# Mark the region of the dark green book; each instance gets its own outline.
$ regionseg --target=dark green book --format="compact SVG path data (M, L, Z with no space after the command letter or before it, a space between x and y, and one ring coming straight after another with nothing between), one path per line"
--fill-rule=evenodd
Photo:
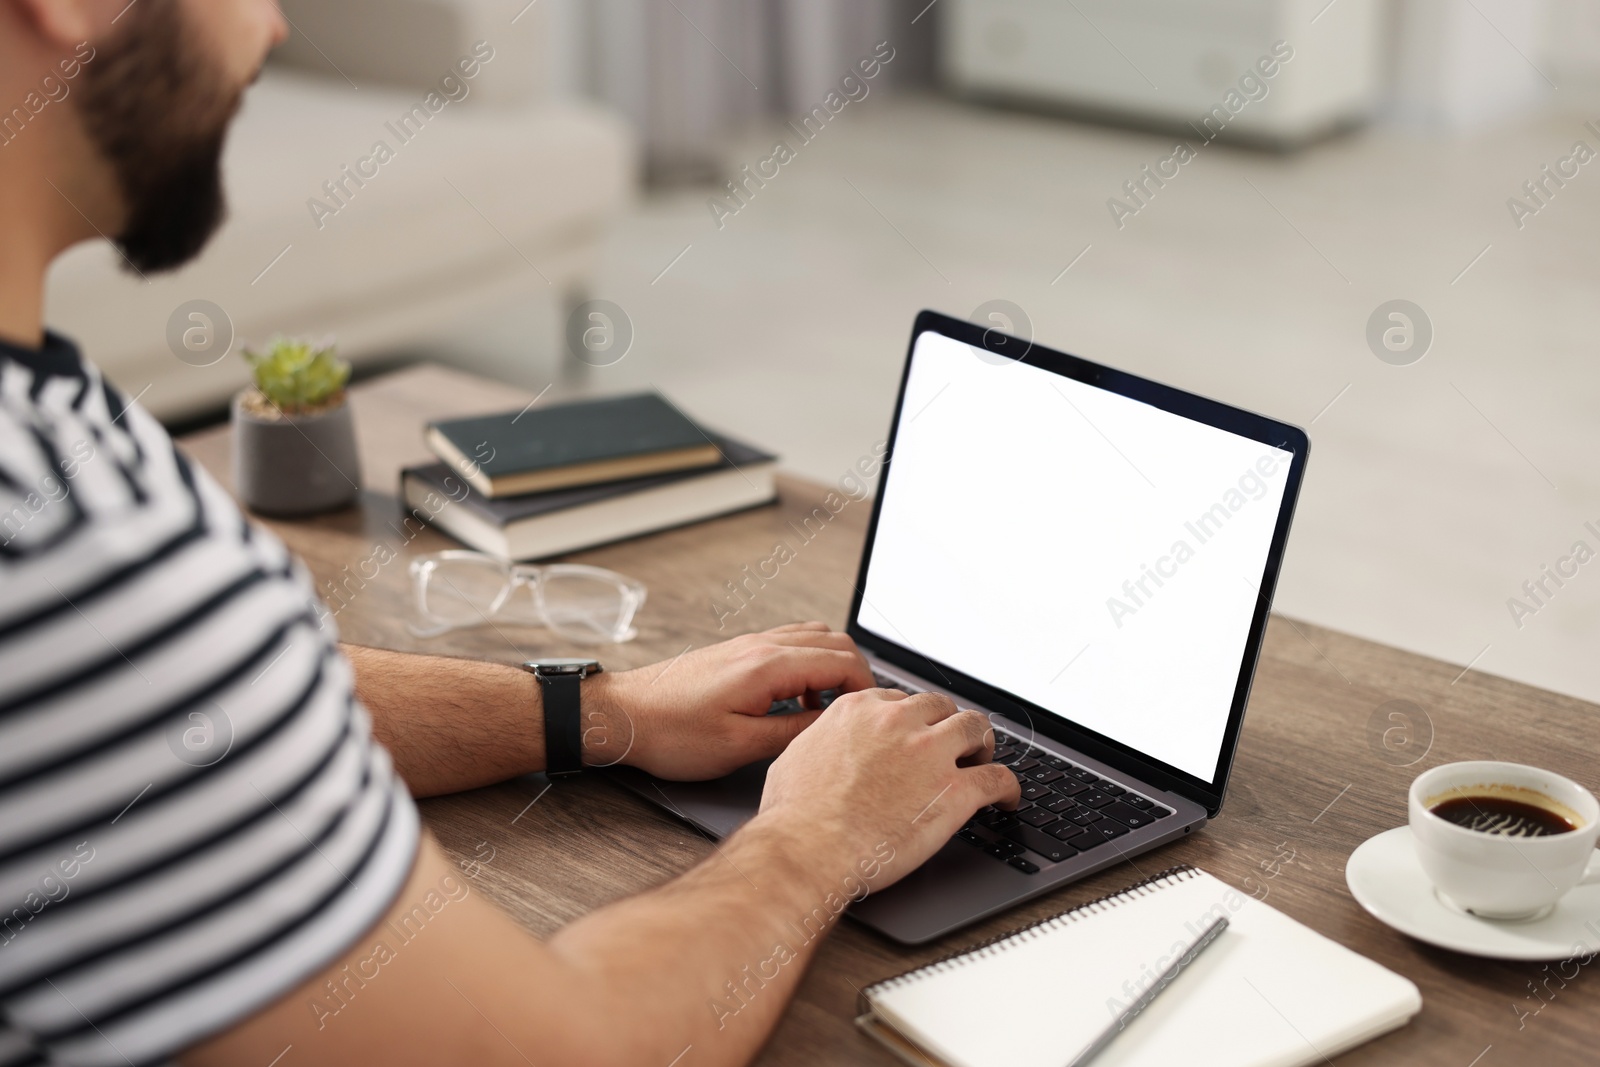
M618 481L653 474L707 467L722 461L715 443L691 420L656 392L528 408L521 411L440 421L428 424L426 439L431 449L485 497L493 498Z

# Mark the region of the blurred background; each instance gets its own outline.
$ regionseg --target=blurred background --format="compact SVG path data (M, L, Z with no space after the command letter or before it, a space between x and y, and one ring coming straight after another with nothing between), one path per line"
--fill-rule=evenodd
M788 469L833 483L885 435L912 316L923 306L994 323L1050 345L1307 427L1315 444L1276 608L1299 619L1600 701L1600 442L1600 366L1593 357L1600 256L1600 0L287 0L294 35L248 98L227 155L232 221L202 259L170 278L129 278L106 248L78 249L55 268L49 321L79 339L119 385L178 430L218 421L247 374L238 348L280 334L334 336L362 375L418 360L439 360L558 397L657 387L700 421L781 453Z

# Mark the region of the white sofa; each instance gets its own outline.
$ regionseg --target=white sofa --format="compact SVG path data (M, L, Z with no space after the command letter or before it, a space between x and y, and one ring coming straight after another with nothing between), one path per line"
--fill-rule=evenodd
M284 6L296 32L248 94L225 153L230 220L199 260L179 272L142 281L119 267L120 259L105 243L74 249L54 267L46 316L51 326L76 338L117 384L162 418L176 419L217 407L247 379L239 347L280 334L336 337L342 353L358 363L483 306L515 299L580 300L600 237L634 196L638 164L633 138L621 120L597 106L542 98L547 42L544 5L508 0L288 0ZM201 322L173 313L195 299L209 301L224 311L235 339L227 356L194 331L181 359L169 341L169 321L178 321L178 335ZM469 80L455 66L484 41L494 54ZM393 156L379 164L372 151L382 140ZM344 191L336 201L322 183L339 181ZM367 173L359 185L344 168ZM336 212L312 209L314 198Z

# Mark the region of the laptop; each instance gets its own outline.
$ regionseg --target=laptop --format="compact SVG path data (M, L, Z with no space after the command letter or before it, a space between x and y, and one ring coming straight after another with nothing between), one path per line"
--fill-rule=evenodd
M996 760L1008 764L1023 787L1019 811L984 809L915 873L851 905L848 915L898 942L916 945L1195 832L1218 814L1224 798L1310 442L1298 428L969 322L924 310L915 322L847 625L882 686L941 693L988 715L996 731ZM710 783L667 782L625 767L613 772L621 783L714 837L725 837L756 812L767 767L762 762Z

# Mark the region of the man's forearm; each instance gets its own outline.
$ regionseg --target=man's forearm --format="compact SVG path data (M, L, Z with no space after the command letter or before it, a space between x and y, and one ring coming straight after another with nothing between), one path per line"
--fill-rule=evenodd
M545 769L543 706L539 683L530 673L513 666L486 661L385 650L345 644L342 648L354 667L356 693L372 715L375 736L390 752L399 773L415 797L435 796L475 788ZM632 749L633 724L625 710L615 706L610 687L616 676L602 672L583 681L582 755L585 765L609 765L617 762Z
M399 774L416 797L431 796L479 787L544 768L543 716L538 684L532 675L515 667L482 661L404 653L345 644L344 650L354 667L357 695L372 714L375 737L389 749Z
M586 982L597 1019L632 1017L630 1025L610 1028L611 1048L603 1062L665 1064L693 1045L693 1062L700 1064L746 1064L766 1039L793 994L818 945L850 901L897 875L894 844L886 840L856 856L846 855L834 844L846 837L817 828L785 827L760 815L697 868L657 890L606 907L564 927L547 943Z
M292 1044L296 1061L307 1065L472 1063L492 1067L525 1067L529 1063L594 1067L735 1067L749 1062L771 1032L821 941L849 898L888 881L911 864L888 843L867 848L869 838L769 814L760 815L696 868L664 887L600 908L540 943L461 879L437 843L425 836L413 874L387 914L338 959L279 1002L184 1057L190 1067L230 1067L266 1063ZM433 915L418 930L417 913ZM415 936L395 935L409 925Z

